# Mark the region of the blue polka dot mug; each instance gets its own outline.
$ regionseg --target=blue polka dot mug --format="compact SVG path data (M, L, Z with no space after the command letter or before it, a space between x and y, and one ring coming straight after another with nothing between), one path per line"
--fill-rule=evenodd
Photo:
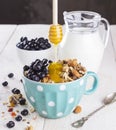
M84 94L89 94L93 93L96 89L98 85L98 77L96 73L88 71L84 76L79 79L75 80L71 82L61 83L44 83L33 81L29 79L24 76L23 79L24 88L27 98L32 105L39 114L41 116L47 118L60 118L69 115L75 108L78 104L81 98ZM93 83L90 89L87 89L86 87L87 81L89 77L93 77Z

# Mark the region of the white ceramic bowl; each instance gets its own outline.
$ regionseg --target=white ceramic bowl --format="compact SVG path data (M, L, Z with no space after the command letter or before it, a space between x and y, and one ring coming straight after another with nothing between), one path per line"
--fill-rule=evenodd
M49 48L45 50L27 50L21 49L16 46L18 56L20 61L21 61L22 65L28 65L37 59L43 60L41 59L47 58L49 60L54 60L54 49L52 45L51 48Z

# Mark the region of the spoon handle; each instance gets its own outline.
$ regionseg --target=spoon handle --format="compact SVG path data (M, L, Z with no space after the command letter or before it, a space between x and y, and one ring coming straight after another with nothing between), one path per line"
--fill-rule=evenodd
M93 115L97 112L105 107L107 105L102 105L102 106L98 108L86 116L87 119Z
M114 100L111 100L113 101L107 104L105 104L95 110L86 116L87 119L100 110L106 106L111 104L115 102L116 100L115 98Z

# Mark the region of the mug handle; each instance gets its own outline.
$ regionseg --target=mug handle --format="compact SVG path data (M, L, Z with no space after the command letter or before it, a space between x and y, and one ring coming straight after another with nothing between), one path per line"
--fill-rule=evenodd
M87 90L85 90L84 94L87 95L91 94L96 90L98 86L98 81L99 83L98 78L98 77L96 73L89 71L87 73L86 81L89 77L93 77L93 81L94 79L92 86L93 87Z

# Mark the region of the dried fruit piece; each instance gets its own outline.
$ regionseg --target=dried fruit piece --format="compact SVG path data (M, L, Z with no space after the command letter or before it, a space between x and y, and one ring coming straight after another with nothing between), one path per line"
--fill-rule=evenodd
M74 110L73 112L76 113L80 113L82 111L82 107L81 106L77 106Z
M34 126L29 125L31 126L27 126L25 130L34 130L33 127Z
M72 72L72 74L78 78L81 77L81 76L77 70L73 69Z
M12 117L15 117L16 115L15 111L14 113L13 111L11 114Z
M12 112L13 110L13 108L9 108L8 111L8 112Z
M17 104L17 102L13 96L10 96L9 98L9 102L11 107L15 107Z

